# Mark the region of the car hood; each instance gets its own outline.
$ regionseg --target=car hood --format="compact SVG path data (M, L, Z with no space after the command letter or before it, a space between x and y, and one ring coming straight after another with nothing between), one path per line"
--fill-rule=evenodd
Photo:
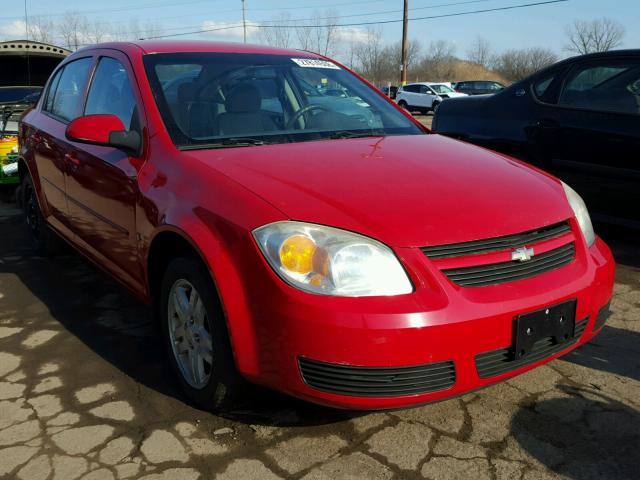
M437 135L409 135L354 139L345 139L210 150L195 150L188 153L249 189L277 208L290 219L328 225L362 233L397 247L415 247L475 240L516 233L540 227L569 218L571 211L561 186L558 181L519 162L477 147Z

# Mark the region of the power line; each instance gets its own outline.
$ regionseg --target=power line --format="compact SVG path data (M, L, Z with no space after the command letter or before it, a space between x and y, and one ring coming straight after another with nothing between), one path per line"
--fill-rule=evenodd
M386 10L381 11L344 15L340 14L335 16L327 17L292 18L293 19L285 18L266 20L260 20L262 24L285 22L289 23L306 21L333 20L337 17L341 19L348 18L381 15L396 13L402 13L403 10ZM465 1L410 8L409 11L423 10L444 7L464 5L494 1L497 0L467 0ZM180 30L192 28L198 28L202 25L194 25L188 26L163 28L163 30ZM249 25L256 22L247 21ZM247 8L246 10L250 11L254 9ZM232 11L237 11L237 9Z
M525 8L529 7L554 4L567 2L571 0L549 0L524 4L500 7L470 11L420 17L410 18L409 21L418 21L436 19L468 15ZM262 28L323 28L346 27L376 25L399 23L404 20L401 19L397 20L388 20L364 22L340 23L321 25L269 25L263 24L253 25ZM194 31L148 37L147 39L158 39L198 34L233 29L242 27L242 23L239 24L207 29L202 29Z

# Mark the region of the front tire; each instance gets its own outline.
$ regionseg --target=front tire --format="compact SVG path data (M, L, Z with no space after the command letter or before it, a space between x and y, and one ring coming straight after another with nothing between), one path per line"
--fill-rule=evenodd
M184 393L195 405L206 410L213 411L231 406L239 394L241 383L240 377L236 370L231 347L222 308L209 273L198 259L190 257L181 257L173 260L166 270L162 284L160 300L160 318L166 352L172 368Z
M52 256L59 252L61 244L60 240L57 236L47 225L41 210L36 191L30 176L26 175L19 190L21 197L20 203L23 208L29 241L32 248L37 255L47 257Z
M431 109L432 112L435 113L437 109L441 102L433 102Z

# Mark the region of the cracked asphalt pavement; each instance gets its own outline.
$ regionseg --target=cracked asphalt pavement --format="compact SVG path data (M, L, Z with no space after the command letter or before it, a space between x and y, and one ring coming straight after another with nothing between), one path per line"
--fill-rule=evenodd
M606 232L619 261L612 315L603 332L591 343L563 358L509 381L463 397L408 410L378 413L353 413L322 408L256 388L237 409L216 416L187 406L169 373L150 312L82 258L70 251L51 260L34 257L27 246L21 217L13 204L0 204L0 478L28 480L201 479L383 479L638 479L640 432L640 246L624 240L633 232Z

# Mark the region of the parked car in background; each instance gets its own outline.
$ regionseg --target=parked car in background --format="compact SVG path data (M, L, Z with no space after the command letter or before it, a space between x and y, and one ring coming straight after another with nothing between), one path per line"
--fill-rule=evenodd
M453 86L456 92L463 93L470 95L476 95L493 94L502 90L506 87L499 82L493 81L480 80L478 81L464 81L456 82Z
M391 99L395 99L397 94L398 88L397 86L392 86L386 85L380 87L380 90Z
M71 51L39 42L25 41L0 42L0 185L15 185L19 183L17 171L18 131L19 119L23 112L37 102L42 89L51 73L60 62Z
M259 46L191 41L111 43L78 50L54 72L37 106L24 115L20 128L23 203L30 242L39 253L51 253L57 233L146 302L155 305L169 363L188 398L201 407L212 409L232 403L243 378L312 401L341 408L378 409L408 406L451 397L507 379L564 354L594 337L603 326L613 289L614 261L606 244L594 235L584 203L572 189L553 177L483 149L431 133L414 118L342 66L313 53ZM168 99L173 79L189 70L197 72ZM317 91L324 86L346 90L349 99L321 96ZM342 101L356 98L347 111Z
M442 105L433 121L433 129L437 132L474 143L521 158L558 176L575 187L584 198L592 214L599 220L640 227L640 95L640 49L593 54L567 59L509 87L495 95L452 100Z
M434 111L444 99L466 96L466 94L458 93L445 84L429 82L422 82L420 83L409 84L399 88L395 100L401 107L411 111L418 111L424 114L430 111Z

